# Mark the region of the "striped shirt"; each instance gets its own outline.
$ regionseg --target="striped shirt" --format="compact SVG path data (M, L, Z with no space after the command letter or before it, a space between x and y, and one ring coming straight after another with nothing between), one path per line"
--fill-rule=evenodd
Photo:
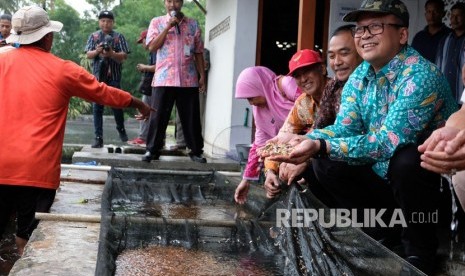
M122 34L113 31L109 34L112 38L109 43L115 52L122 52L129 53L128 46L126 40ZM108 59L109 67L107 83L117 83L119 84L121 80L122 64L110 58ZM98 45L104 42L105 38L105 34L100 30L91 34L88 39L87 43L85 47L85 52L92 51L96 49ZM100 70L102 58L99 54L93 59L92 64L92 69L94 76L98 77Z

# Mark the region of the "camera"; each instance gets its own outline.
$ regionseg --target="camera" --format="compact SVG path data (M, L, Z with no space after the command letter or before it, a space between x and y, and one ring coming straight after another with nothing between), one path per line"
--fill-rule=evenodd
M109 73L110 61L108 57L97 57L99 58L95 61L98 62L98 69L94 73L98 80L101 82L107 83L109 79ZM103 42L99 45L103 48L103 50L107 52L111 50L113 47L113 37L109 35L104 35L106 36L103 38Z
M108 51L112 48L111 47L109 44L105 43L103 43L102 46L104 51Z
M102 47L104 51L110 51L112 48L112 40L113 40L112 36L108 35L107 34L104 38L104 40L102 44Z

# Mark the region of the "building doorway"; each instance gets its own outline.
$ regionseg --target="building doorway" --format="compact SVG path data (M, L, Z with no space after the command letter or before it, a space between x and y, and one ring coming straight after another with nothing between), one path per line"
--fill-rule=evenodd
M297 49L299 10L299 0L277 1L271 1L260 0L259 33L257 52L257 64L269 68L277 74L287 74L288 70L288 62Z
M279 74L287 74L288 70L288 62L297 49L308 48L320 51L323 54L326 50L328 33L329 1L305 0L272 1L260 0L259 15L259 23L256 64L267 67ZM301 24L301 35L299 43L299 24Z

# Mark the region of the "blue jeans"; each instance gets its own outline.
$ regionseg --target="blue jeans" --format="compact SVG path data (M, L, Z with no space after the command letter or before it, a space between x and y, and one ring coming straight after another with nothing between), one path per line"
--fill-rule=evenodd
M104 106L96 103L92 103L93 109L93 113L94 129L95 137L98 138L103 138L103 116ZM121 132L125 130L124 121L124 114L123 109L112 108L113 113L115 120L118 132ZM120 88L120 84L115 82L113 82L107 85L114 87L119 88Z

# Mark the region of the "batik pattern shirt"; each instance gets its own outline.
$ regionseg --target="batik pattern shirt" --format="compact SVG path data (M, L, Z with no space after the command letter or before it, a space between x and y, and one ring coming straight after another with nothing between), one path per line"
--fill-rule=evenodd
M302 134L306 133L312 129L315 121L315 118L319 109L319 104L314 100L312 96L302 93L295 102L294 106L289 113L284 123L279 132L282 133L289 133Z
M279 132L280 133L288 133L301 134L309 132L315 127L315 123L318 119L317 118L322 115L320 112L320 105L314 100L312 96L302 93L295 102L284 123ZM330 93L334 95L331 90L335 84L335 80L328 78L323 92L322 99L333 100L331 96L325 96L325 94ZM273 161L266 158L264 163L265 165L265 170L272 170L278 174L280 162ZM330 120L332 119L328 118L326 119Z
M343 87L345 82L334 79L328 81L325 87L320 103L320 107L317 116L313 125L313 128L323 128L334 123L337 114L339 110L340 104L340 99Z
M408 144L417 144L434 130L443 125L445 121L457 108L452 97L448 83L436 66L425 59L409 46L405 46L393 59L376 74L370 64L365 61L353 72L343 89L341 100L341 106L334 125L321 129L316 129L307 135L310 139L324 138L331 144L330 159L345 161L352 165L373 164L373 169L380 177L386 177L390 159L396 150Z
M154 79L151 86L155 87L167 86L170 87L198 87L198 74L195 62L195 54L203 54L204 46L201 36L201 30L196 20L186 17L178 24L180 31L179 35L173 26L167 33L164 43L157 51L157 59ZM170 18L168 15L153 18L149 26L146 43L148 44L163 31L166 27Z

